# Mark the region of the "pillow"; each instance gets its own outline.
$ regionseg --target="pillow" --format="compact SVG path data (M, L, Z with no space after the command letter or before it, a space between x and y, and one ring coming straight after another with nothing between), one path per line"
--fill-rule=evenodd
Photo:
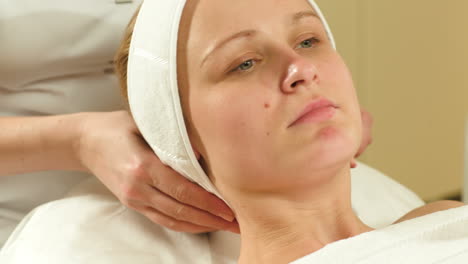
M412 210L425 204L424 201L413 192L401 184L377 170L362 163L358 163L358 167L351 170L351 179L352 205L355 212L360 218L364 222L368 225L374 228L379 228L384 227L396 221L402 216Z

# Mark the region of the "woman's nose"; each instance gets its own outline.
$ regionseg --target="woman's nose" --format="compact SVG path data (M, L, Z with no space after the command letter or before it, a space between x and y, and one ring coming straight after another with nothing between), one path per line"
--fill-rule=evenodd
M308 87L306 86L314 85L318 84L319 80L318 72L316 66L312 63L300 57L297 57L289 63L287 70L286 76L283 81L281 88L282 92L287 93L294 93L299 87L303 86Z

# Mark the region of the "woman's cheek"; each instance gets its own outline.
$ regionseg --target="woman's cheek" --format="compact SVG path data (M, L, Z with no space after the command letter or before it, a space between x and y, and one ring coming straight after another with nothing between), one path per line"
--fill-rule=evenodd
M192 105L195 112L196 117L194 121L202 139L205 142L212 142L215 144L226 144L226 138L234 136L240 127L244 126L242 119L241 112L238 110L239 106L237 101L231 100L229 101L227 96L223 96L220 92L211 92L200 96L200 100L196 100L197 103Z

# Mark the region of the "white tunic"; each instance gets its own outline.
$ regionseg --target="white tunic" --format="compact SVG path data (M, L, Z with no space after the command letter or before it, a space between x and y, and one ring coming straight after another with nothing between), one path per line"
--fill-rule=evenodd
M113 0L0 0L0 116L34 116L62 114L86 111L107 111L116 110L122 107L116 78L113 73L113 64L112 60L126 26L141 0L135 0L120 4ZM0 247L14 227L28 211L42 203L59 198L72 186L88 175L82 173L72 172L43 172L12 176L0 177Z

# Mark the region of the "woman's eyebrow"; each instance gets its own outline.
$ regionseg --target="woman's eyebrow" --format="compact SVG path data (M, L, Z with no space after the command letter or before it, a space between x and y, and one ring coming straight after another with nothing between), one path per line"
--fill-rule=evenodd
M201 64L202 67L203 65L210 56L218 49L225 45L229 42L235 39L242 38L250 38L254 36L257 32L258 31L252 30L243 30L245 31L241 31L225 39L218 44L213 47L208 53L208 54L203 60Z
M307 11L303 11L296 13L292 16L292 24L296 24L300 22L302 19L307 18L314 17L320 20L320 19L316 12L309 10Z
M235 39L242 38L251 38L258 33L256 30L244 30L230 36L217 44L209 51L202 61L200 67L203 67L204 63L211 57L214 52L231 41ZM320 19L318 15L313 11L309 10L305 11L302 11L295 13L291 16L290 17L291 24L296 24L300 23L302 19L313 17Z

